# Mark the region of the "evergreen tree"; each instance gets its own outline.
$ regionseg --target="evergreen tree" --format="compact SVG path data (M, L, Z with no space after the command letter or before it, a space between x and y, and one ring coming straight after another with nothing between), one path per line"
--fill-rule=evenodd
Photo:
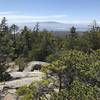
M7 60L11 57L13 53L12 54L13 50L12 52L13 49L12 46L12 42L10 36L10 35L6 21L6 18L4 17L1 22L0 25L0 81L7 80L11 77L5 72L5 71L7 67L6 66Z

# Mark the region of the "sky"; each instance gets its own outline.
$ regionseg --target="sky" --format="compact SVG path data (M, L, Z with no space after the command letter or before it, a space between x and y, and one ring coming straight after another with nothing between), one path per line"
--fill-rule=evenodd
M92 22L94 19L97 20L98 23L100 23L100 0L0 0L0 19L2 19L2 17L6 17L7 18L9 23L23 23L34 22L38 22L53 21L67 23L77 23L86 24Z

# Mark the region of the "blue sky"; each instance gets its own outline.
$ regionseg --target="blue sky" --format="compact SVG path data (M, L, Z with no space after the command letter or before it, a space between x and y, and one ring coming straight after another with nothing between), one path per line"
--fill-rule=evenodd
M8 21L11 23L16 23L29 22L50 21L56 21L66 23L82 23L84 24L89 23L93 20L96 19L99 23L100 21L100 0L0 0L0 20L3 16L7 17Z

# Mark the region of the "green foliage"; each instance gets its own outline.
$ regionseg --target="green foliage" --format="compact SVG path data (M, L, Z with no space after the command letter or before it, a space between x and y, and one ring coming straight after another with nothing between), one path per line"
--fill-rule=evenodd
M68 96L68 91L65 90L58 93L56 92L52 92L51 94L51 98L49 99L54 100L66 100Z
M59 57L58 59L60 60L55 61L50 65L48 67L44 67L43 70L45 72L54 76L56 75L58 80L57 84L59 89L59 93L60 93L66 89L67 93L66 95L69 100L93 100L100 99L99 91L100 85L99 86L100 81L99 79L100 67L99 54L100 50L98 50L89 54L86 54L86 53L74 50L69 50L71 51L66 51L62 52L60 59ZM59 100L59 97L59 96L62 98L63 97L64 97L62 94L61 97L59 94L58 99L55 100Z
M50 62L54 61L59 57L55 54L50 54L52 55L47 56L46 61L52 63Z
M29 86L24 86L17 90L17 94L20 96L22 96L21 99L22 100L34 100L32 99L33 97L33 93L35 93L35 87L33 85L31 86L27 87Z
M42 80L44 81L36 82L35 82L28 86L24 86L22 87L17 90L17 94L20 96L22 96L21 100L38 100L39 98L45 98L42 96L46 95L44 94L46 91L46 87L47 89L48 85L51 81L52 80ZM47 90L48 93L48 88ZM44 99L44 100L45 100L46 99Z
M16 65L20 66L19 67L19 71L23 71L27 64L25 63L25 59L19 58L18 57L15 61Z
M100 91L98 87L96 86L92 87L91 85L87 84L84 83L79 81L80 80L77 80L73 81L73 82L71 86L71 90L69 92L69 98L72 100L99 100L100 98L100 94L99 96Z
M53 36L51 35L52 34L44 30L43 32L38 32L37 35L36 39L33 44L32 46L32 50L29 51L29 56L27 57L31 60L37 60L44 61L45 60L47 56L51 54L53 50L52 51L53 44L52 40L53 42Z

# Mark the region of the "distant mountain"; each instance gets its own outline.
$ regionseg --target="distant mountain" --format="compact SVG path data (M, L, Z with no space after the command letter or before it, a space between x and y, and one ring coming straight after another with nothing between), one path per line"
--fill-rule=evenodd
M69 24L57 22L51 21L47 22L39 22L39 26L40 30L47 29L49 31L69 31L72 26L75 26L76 27L78 31L86 31L88 29L88 25L78 24ZM17 25L22 28L23 27L26 25L27 26L32 29L33 29L37 22L32 22L34 23L22 23Z

